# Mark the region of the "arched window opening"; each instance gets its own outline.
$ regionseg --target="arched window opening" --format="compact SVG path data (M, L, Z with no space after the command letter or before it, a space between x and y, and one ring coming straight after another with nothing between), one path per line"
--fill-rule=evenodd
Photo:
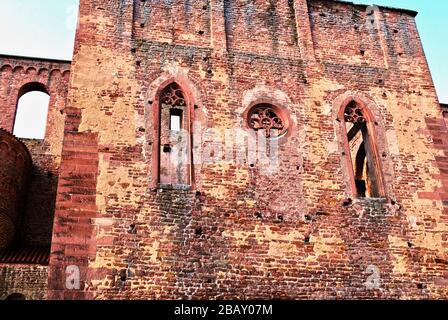
M14 293L10 295L4 300L26 300L26 299L25 295L24 295L20 293Z
M18 100L15 120L13 134L20 138L33 139L37 139L41 140L44 139L45 135L50 97L47 91L43 85L37 83L33 83L24 86L20 91Z
M357 196L363 198L368 197L378 198L384 196L384 189L382 185L381 171L377 154L377 150L372 138L372 132L369 132L369 120L366 116L362 108L353 100L344 108L344 119L349 151L351 165Z
M182 185L186 185L190 184L190 159L191 155L190 148L190 128L189 107L186 97L179 85L172 83L165 88L161 93L159 99L159 168L159 175L158 179L160 184Z

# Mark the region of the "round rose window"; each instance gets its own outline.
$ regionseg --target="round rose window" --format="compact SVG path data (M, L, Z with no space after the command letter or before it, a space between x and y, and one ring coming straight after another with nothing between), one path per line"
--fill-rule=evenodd
M286 121L282 116L277 107L269 104L259 104L251 108L248 115L248 123L249 127L256 131L262 130L264 135L268 138L277 138L283 136L287 131L287 125Z

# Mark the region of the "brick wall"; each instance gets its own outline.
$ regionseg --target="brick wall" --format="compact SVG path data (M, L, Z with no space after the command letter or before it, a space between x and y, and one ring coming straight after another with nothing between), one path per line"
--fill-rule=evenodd
M13 294L21 294L25 296L26 300L42 300L46 299L47 283L48 272L46 266L41 266L37 265L33 266L27 265L10 265L0 264L0 300L4 300L9 296Z
M10 132L13 131L18 100L24 87L29 84L38 83L49 93L50 99L45 136L43 140L22 139L32 155L33 165L25 201L25 207L21 213L24 220L19 231L19 242L24 245L42 246L50 244L56 196L57 180L61 158L65 113L65 107L70 69L70 61L64 61L45 59L0 55L0 127Z
M22 186L16 188L15 192L9 193L3 188L2 195L7 197L9 202L17 198L17 204L13 211L17 219L14 238L8 249L14 254L31 263L36 256L25 257L23 252L17 251L29 248L38 247L50 247L56 198L56 192L62 149L65 113L65 106L70 66L70 62L44 59L0 55L0 125L2 137L13 130L18 100L25 86L37 83L50 95L50 101L46 127L46 134L43 140L22 139L20 143L22 152L28 157L30 167L26 170L4 158L1 159L2 177L9 174L8 189L12 186L11 179L20 184L22 179L21 174L27 174L27 179ZM0 264L0 300L14 293L24 294L27 299L46 299L48 274L46 266L16 264ZM15 173L16 169L23 172Z
M386 8L371 11L366 7L335 1L313 0L239 2L215 0L201 2L175 1L172 6L158 1L82 1L73 62L50 267L49 297L64 299L87 298L105 299L250 298L447 298L447 223L443 189L444 149L441 111L417 31L413 12ZM153 151L156 143L154 109L159 91L173 80L181 85L194 106L192 116L203 128L194 130L193 146L220 155L213 143L217 140L205 129L213 127L215 136L223 136L226 129L246 129L244 115L254 103L272 103L285 110L291 121L290 134L279 144L279 166L269 172L262 163L223 161L194 164L194 180L190 188L157 188ZM353 98L363 102L371 111L387 197L383 199L357 199L351 185L338 116L344 102ZM64 286L66 265L79 265L81 272L81 290L69 290Z
M13 243L19 235L19 232L22 221L21 213L23 209L31 168L31 157L25 145L13 136L4 130L0 129L0 160L1 164L0 169L0 250L5 249Z

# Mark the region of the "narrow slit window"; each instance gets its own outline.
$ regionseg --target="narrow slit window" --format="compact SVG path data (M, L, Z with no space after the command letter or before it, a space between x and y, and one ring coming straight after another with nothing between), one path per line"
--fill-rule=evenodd
M181 131L182 127L182 110L174 109L173 108L170 112L170 130L173 131Z
M190 158L191 154L190 143L190 125L186 116L189 111L189 105L186 99L183 91L177 83L172 83L164 89L158 99L160 104L159 108L158 153L158 183L162 184L179 185L190 185Z

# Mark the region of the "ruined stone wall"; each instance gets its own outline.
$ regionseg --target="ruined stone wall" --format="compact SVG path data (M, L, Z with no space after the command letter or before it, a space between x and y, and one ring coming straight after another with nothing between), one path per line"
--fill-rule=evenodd
M81 0L79 28L77 34L70 87L50 265L49 298L68 299L147 299L349 298L447 298L447 222L443 136L446 130L414 20L415 12L383 8L375 9L327 0L251 1L212 0L203 2L181 1ZM192 103L191 117L199 127L193 128L193 180L191 186L158 187L154 152L157 142L157 93L174 80L182 88ZM379 152L386 195L384 199L357 199L349 179L339 115L345 101L352 99L360 101L371 110L375 128L373 136ZM288 134L279 141L279 166L267 167L261 162L224 160L224 154L235 147L215 144L231 128L249 132L244 116L254 103L273 103L290 119ZM69 290L65 285L67 265L80 267L81 289ZM198 161L204 154L221 161Z
M3 189L2 194L12 201L17 197L17 204L13 211L17 221L14 237L6 249L0 251L0 300L14 293L23 294L26 299L46 299L48 275L46 264L48 259L39 259L43 256L48 256L49 247L51 242L58 176L61 159L63 136L64 132L65 106L70 68L70 62L32 58L0 55L0 128L9 132L13 131L18 100L29 89L43 90L50 95L50 99L45 138L41 140L21 139L21 152L26 154L29 168L9 162L5 158L1 159L2 172L9 174L14 181L4 182L3 188L7 185L11 188L15 183L20 183L21 175L27 173L28 177L20 189L20 194L15 195L7 192ZM36 247L41 249L27 249ZM6 226L2 221L1 225Z
M25 207L22 213L23 220L18 241L23 245L40 246L50 246L57 186L57 179L61 159L63 135L64 131L65 107L70 69L70 61L65 61L0 55L0 127L12 133L13 131L19 97L28 90L43 90L50 95L50 99L45 136L43 140L22 139L28 148L32 156L33 166L26 195Z
M26 299L45 299L47 290L47 277L48 279L47 267L35 265L16 264L21 259L28 262L39 260L42 255L37 252L19 252L14 249L20 241L22 235L21 231L23 224L28 222L23 216L27 195L32 167L31 156L25 144L4 129L0 129L0 244L0 299L2 300L13 294L19 294L24 295ZM38 230L33 233L37 234L42 231Z

